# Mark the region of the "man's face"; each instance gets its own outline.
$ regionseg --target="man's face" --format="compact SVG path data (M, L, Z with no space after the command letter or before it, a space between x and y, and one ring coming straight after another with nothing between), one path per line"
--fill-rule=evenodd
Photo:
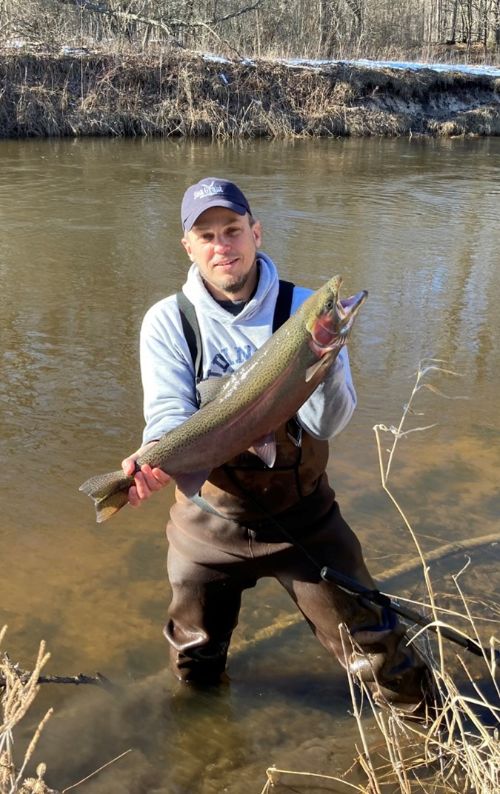
M226 299L235 300L239 299L248 300L255 287L257 280L256 252L261 243L261 229L259 221L250 226L250 215L242 216L227 208L221 207L211 207L201 214L190 231L185 234L182 243L191 261L196 263L207 288L215 298L222 300Z

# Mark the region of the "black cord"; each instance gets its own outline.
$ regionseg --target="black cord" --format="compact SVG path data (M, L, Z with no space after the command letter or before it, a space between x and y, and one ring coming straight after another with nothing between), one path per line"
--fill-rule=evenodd
M441 633L444 637L466 649L478 656L490 656L490 651L469 638L465 638L460 634L452 629L445 626L431 626L426 616L414 610L402 607L397 604L388 596L382 593L377 589L370 589L353 579L332 568L323 565L292 535L286 529L255 497L244 488L226 465L225 470L232 483L239 489L244 497L263 514L266 519L278 530L289 543L299 549L319 571L322 579L335 584L361 603L366 600L376 605L389 610L435 633ZM496 660L500 660L500 652L495 649L494 654Z

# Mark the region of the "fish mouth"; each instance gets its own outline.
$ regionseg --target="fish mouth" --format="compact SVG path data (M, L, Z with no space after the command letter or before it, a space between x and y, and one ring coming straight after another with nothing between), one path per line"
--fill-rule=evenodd
M343 299L337 301L337 306L341 320L342 330L348 325L351 326L358 311L361 306L365 301L368 295L367 290L362 290L349 298Z
M338 328L338 344L341 346L346 343L351 331L356 315L368 296L367 290L361 290L354 295L348 298L337 300L337 306L339 327Z
M348 340L357 313L368 296L368 292L363 290L348 298L340 299L338 293L341 282L339 278L335 296L328 314L316 319L311 330L311 346L318 356L323 356L329 351L338 350L345 345Z

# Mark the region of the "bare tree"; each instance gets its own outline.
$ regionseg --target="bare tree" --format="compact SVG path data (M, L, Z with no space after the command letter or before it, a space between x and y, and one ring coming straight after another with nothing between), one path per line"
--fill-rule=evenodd
M79 42L88 46L127 47L138 49L178 46L193 50L214 50L223 54L236 53L249 56L260 54L337 58L354 56L381 57L388 54L411 57L421 52L431 56L444 48L464 48L469 55L476 44L491 55L500 48L500 0L400 0L396 3L392 0L22 0L0 0L0 41L17 36L57 44Z

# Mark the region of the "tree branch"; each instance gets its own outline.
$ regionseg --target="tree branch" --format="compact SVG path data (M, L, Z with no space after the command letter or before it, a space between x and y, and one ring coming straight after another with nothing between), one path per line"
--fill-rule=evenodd
M73 5L81 9L125 20L138 22L160 28L173 37L172 28L190 28L203 27L213 32L212 28L222 23L257 9L262 5L263 0L256 0L256 2L241 9L228 13L208 23L201 19L189 21L170 18L167 23L161 18L156 18L144 17L139 14L113 9L92 0L59 0L61 4Z
M166 23L163 19L151 18L128 12L112 9L89 0L59 0L61 4L73 5L83 10L94 12L109 17L137 23L156 28L167 34L172 40L175 45L183 49L184 47L175 37L170 26L177 23Z
M101 686L111 692L117 687L103 675L97 672L95 676L89 676L81 673L74 676L39 675L36 683L41 684L49 683L62 684L72 684L76 685L85 684ZM23 683L27 683L32 676L32 672L20 669L17 665L11 665L11 669L15 672L17 678ZM0 673L0 688L6 686L6 678Z
M259 8L262 4L263 0L257 0L253 5L247 6L244 8L227 14L213 21L212 24L217 25L228 20L242 15L246 13ZM196 23L199 24L204 24L202 23Z

